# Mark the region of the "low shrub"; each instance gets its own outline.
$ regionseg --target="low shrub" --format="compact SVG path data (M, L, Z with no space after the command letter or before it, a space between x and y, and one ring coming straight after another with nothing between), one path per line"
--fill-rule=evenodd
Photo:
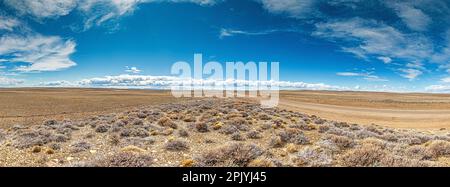
M329 126L319 126L319 133L323 133L327 132L330 128Z
M178 135L181 137L189 137L189 135L188 131L184 129L180 129L179 131L178 129Z
M120 137L116 134L114 134L110 136L109 139L110 144L115 146L119 144L120 142Z
M226 125L220 129L220 133L228 135L231 134L235 134L233 133L239 132L239 129L236 127L232 125Z
M282 141L282 139L278 136L274 137L272 137L269 141L268 145L270 146L268 147L275 148L280 148L285 146L286 142Z
M157 123L159 125L165 127L169 127L175 129L176 129L178 125L169 118L167 117L163 117L159 119Z
M154 138L150 137L143 137L145 138L139 137L126 137L128 138L121 139L120 144L122 146L128 146L130 145L140 147L146 147L155 143L156 142Z
M195 129L199 132L204 133L209 132L209 130L208 125L204 122L196 122L195 125Z
M247 138L254 139L261 139L262 137L260 133L257 131L253 130L247 133Z
M231 125L237 128L238 130L243 131L247 131L251 128L249 128L249 124L247 120L245 118L241 117L235 117L237 118L233 118L226 122L227 125Z
M41 146L46 144L52 142L54 136L53 135L50 131L42 130L28 130L30 131L25 131L17 134L13 137L12 141L12 145L17 148L22 149L29 148L35 146Z
M178 140L170 140L172 141L168 141L165 145L166 146L164 146L166 150L171 151L184 151L189 149L188 143L186 141Z
M98 125L95 130L95 132L100 133L104 133L108 132L108 131L110 127L108 125L102 124L100 125Z
M405 149L404 152L405 156L410 157L408 158L413 158L421 160L429 160L431 156L428 151L424 146L418 145L414 145Z
M120 132L120 136L125 137L139 137L144 138L149 136L149 134L145 129L137 128L130 128L128 129L124 129Z
M320 167L331 166L333 161L332 153L329 151L322 148L316 146L314 147L308 146L297 153L296 157L293 158L293 162L294 162L296 166L318 167Z
M232 167L244 167L248 166L250 162L251 162L258 157L263 154L263 150L257 146L253 144L234 143L234 144L227 145L203 154L195 159L194 166L201 167L227 166Z
M247 166L248 167L277 167L277 166L271 159L267 158L258 158L256 159L251 161Z
M246 139L240 134L242 133L237 132L235 134L234 132L231 136L231 139L235 141L243 141Z
M440 157L441 156L445 156L450 155L450 142L445 141L441 140L434 140L426 147L431 157L436 158Z
M73 153L77 153L89 150L90 148L91 150L91 144L88 143L88 142L80 141L82 142L78 142L71 145L71 152Z
M356 142L352 139L345 136L332 135L328 135L327 137L326 135L324 139L329 140L340 149L345 149L352 148L355 144L356 146Z
M294 143L299 145L303 145L308 144L310 143L309 139L305 136L303 132L297 129L292 129L287 129L286 130L279 133L278 136L280 137L281 141L288 143Z
M88 166L99 167L148 167L152 166L153 162L153 158L150 156L141 154L137 154L132 152L121 152L110 156L108 156L104 158L95 160L87 164Z

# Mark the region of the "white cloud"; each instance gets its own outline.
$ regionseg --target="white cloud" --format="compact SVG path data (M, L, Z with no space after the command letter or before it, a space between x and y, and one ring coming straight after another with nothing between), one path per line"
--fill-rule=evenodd
M441 49L436 53L432 56L432 60L439 63L446 63L444 66L450 70L450 59L450 27L446 32L444 38L444 43Z
M347 20L338 20L321 23L316 23L316 30L312 35L333 40L341 40L347 43L342 46L342 50L362 58L367 59L371 56L378 56L377 59L382 61L385 63L390 63L393 58L412 61L414 63L407 63L402 65L406 67L400 68L401 76L413 80L422 74L425 69L423 64L420 62L430 59L434 54L432 42L422 35L412 34L405 34L394 28L383 23L372 20L367 20L359 18L354 18Z
M100 25L105 22L109 21L134 12L138 5L143 3L162 2L166 2L179 3L183 2L190 3L195 3L204 6L213 5L222 0L57 0L59 1L51 0L5 0L5 4L17 10L22 15L26 14L39 19L56 18L67 15L74 11L78 11L83 14L86 18L83 25L83 30L88 29L95 25Z
M423 72L419 70L415 69L398 69L404 74L401 74L401 76L410 80L414 80L415 79L419 76L423 74Z
M238 30L228 29L222 28L220 31L219 38L224 39L222 38L238 35L247 35L252 36L261 35L265 35L280 32L295 32L294 30L288 29L281 30L276 29L272 30L266 30L253 32L247 31Z
M283 13L295 18L299 18L303 17L304 14L310 12L312 9L315 1L313 0L259 0L262 4L265 9L272 13L279 14Z
M441 79L441 82L446 83L450 83L450 77L446 77L446 78Z
M450 86L448 85L431 85L429 86L428 86L424 89L428 92L430 92L441 93L450 92Z
M57 0L59 1L51 0L4 0L5 4L16 9L19 13L24 14L28 14L38 18L43 18L56 17L63 16L68 14L77 6L78 0Z
M127 72L137 74L141 72L141 70L136 67L130 67L126 66L126 68L125 72Z
M70 81L60 80L62 81L58 81L42 82L38 85L40 86L49 87L76 87L77 85L76 83L68 82Z
M312 34L315 36L331 39L343 40L347 41L349 46L343 46L343 50L354 54L360 56L374 55L381 56L385 56L406 59L425 59L431 56L432 52L431 42L427 39L419 35L413 35L404 34L395 28L373 20L367 20L359 18L353 18L348 20L338 20L321 23L316 23L316 31Z
M169 89L173 86L178 86L182 84L190 84L194 87L203 86L207 88L211 88L214 86L223 86L228 85L240 87L254 87L258 85L271 86L277 86L281 89L296 89L319 90L342 90L347 88L319 83L314 84L302 82L278 81L259 81L237 80L230 79L228 80L205 80L187 79L171 76L159 76L139 75L135 75L123 74L125 75L111 76L99 77L87 79L84 79L75 83L70 83L64 82L64 85L76 85L82 87L104 87L127 88L142 88L165 89Z
M425 70L425 68L423 64L424 63L422 63L419 61L416 61L408 63L406 65L407 68L419 69L420 70Z
M392 62L392 59L389 57L379 57L376 59L378 59L386 64L388 64Z
M218 4L216 3L221 2L225 0L153 0L154 1L158 1L162 2L165 1L178 3L182 2L186 2L198 4L204 6L208 6ZM151 0L149 0L151 1L153 1Z
M13 31L14 28L19 26L20 24L20 23L17 19L13 18L3 17L5 16L0 16L0 30Z
M357 72L339 72L335 74L339 76L352 77L361 77L365 80L370 81L389 81L386 79L380 78L379 76L375 75L373 75L373 72L355 73Z
M5 35L0 38L0 57L8 62L19 63L26 63L27 65L19 66L16 70L25 72L36 71L55 71L71 67L77 64L70 59L70 55L75 52L76 43L71 40L65 40L57 36L44 36L35 34L27 36L11 35Z
M219 39L220 38L221 38L233 36L237 34L242 34L246 35L247 33L248 32L237 30L235 30L222 28L220 31Z
M0 76L0 85L3 86L12 86L16 85L21 84L25 81L17 79L16 79L5 77Z
M409 28L415 31L423 31L427 30L429 25L432 21L432 19L421 10L415 7L410 3L405 2L401 3L388 3L388 6L390 6L395 10L397 14Z
M351 72L338 72L337 75L340 76L360 76L363 74Z

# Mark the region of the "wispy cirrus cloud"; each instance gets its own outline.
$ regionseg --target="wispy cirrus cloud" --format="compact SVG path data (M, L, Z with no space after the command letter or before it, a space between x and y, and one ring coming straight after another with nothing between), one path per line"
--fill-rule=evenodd
M21 24L20 21L14 18L12 18L4 16L0 16L0 31L2 30L9 31L13 31L13 29L17 27Z
M308 13L313 10L314 10L314 4L319 1L309 0L256 0L259 1L263 6L263 7L271 13L278 14L286 14L291 17L295 18L299 18L304 17L304 14Z
M420 35L412 34L406 34L390 26L378 21L359 18L353 18L346 20L334 20L315 24L317 30L313 32L314 36L336 40L340 40L344 41L343 51L366 56L372 55L384 57L406 59L416 60L417 59L426 59L432 55L433 53L431 42L426 38Z
M379 76L375 75L373 75L373 72L365 72L359 73L361 72L339 72L335 74L339 76L350 77L361 77L365 80L370 81L375 81L384 82L389 80L381 78Z
M381 57L377 57L377 59L385 63L386 64L388 64L392 62L392 59L389 57L379 56Z
M33 1L25 0L4 0L4 3L10 7L14 8L21 15L30 15L37 18L52 18L66 15L70 13L78 4L78 0L60 0L56 2L53 0L37 0Z
M426 31L431 23L432 21L431 17L426 14L420 9L414 6L413 2L404 1L406 2L387 2L386 5L394 9L397 14L409 28L415 31Z
M222 0L61 0L57 1L51 0L36 0L32 1L28 0L4 0L6 5L16 10L21 15L28 15L38 19L54 19L59 17L68 15L73 12L78 12L85 16L82 30L90 29L93 26L98 26L108 21L117 19L123 16L128 15L134 12L140 4L149 3L160 3L164 2L175 3L195 3L204 6L214 5Z
M238 35L256 36L261 35L265 35L277 33L286 32L298 32L298 31L291 29L274 29L270 30L254 31L250 31L238 30L222 28L220 31L219 36L220 39L222 39L226 37L230 37Z
M410 80L410 81L415 79L419 76L423 74L423 72L419 70L415 69L411 69L412 68L408 69L399 69L400 72L402 72L401 76Z
M70 59L70 55L75 52L76 43L72 40L66 40L57 36L43 36L38 34L26 35L25 36L13 34L8 34L0 37L0 58L11 63L26 63L18 67L15 70L23 72L42 71L56 71L68 68L76 65L76 63Z

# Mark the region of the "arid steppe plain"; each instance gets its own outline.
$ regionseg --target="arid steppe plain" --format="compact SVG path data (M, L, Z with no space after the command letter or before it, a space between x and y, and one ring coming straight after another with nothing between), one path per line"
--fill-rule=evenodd
M96 166L103 167L128 166L132 167L151 166L358 166L450 166L450 95L436 94L314 91L280 91L280 105L276 108L261 108L255 100L243 99L189 98L179 99L172 97L170 91L102 89L36 88L22 88L18 89L0 89L0 166Z
M431 129L450 128L450 94L429 94L413 93L409 94L374 92L346 92L324 91L281 91L279 107L321 117L327 119L369 125L373 123L389 127L400 128ZM103 89L35 88L27 88L25 89L0 89L0 127L7 127L18 123L26 125L40 124L44 120L49 118L56 119L81 119L89 115L107 114L113 112L118 112L141 106L154 105L190 99L177 99L172 96L170 91L140 90Z

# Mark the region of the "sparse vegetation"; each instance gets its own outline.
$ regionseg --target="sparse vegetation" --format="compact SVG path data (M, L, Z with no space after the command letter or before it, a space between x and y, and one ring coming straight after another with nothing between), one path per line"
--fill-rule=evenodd
M107 157L95 160L92 161L87 163L86 166L103 167L148 167L152 166L153 162L153 158L151 156L138 154L130 152L121 152L115 154L111 156L107 156Z
M172 141L168 141L165 145L165 149L171 151L184 151L189 149L188 143L186 141L180 140L170 140Z
M208 125L206 123L202 122L198 122L196 123L195 124L195 128L198 132L205 133L209 131Z
M260 133L257 131L253 130L247 133L247 137L251 139L260 139L262 138L261 133Z
M432 141L427 147L427 149L431 157L437 158L441 156L445 156L450 155L450 142L446 141L438 140L434 140L436 141Z
M165 127L169 127L175 129L177 128L177 124L170 119L171 118L166 117L162 117L157 123L158 123L158 125Z
M447 162L450 157L450 138L445 130L429 132L387 128L375 125L366 126L341 122L331 121L318 117L276 108L262 108L256 103L231 99L203 99L201 100L138 108L123 112L106 115L99 115L78 121L62 120L46 120L40 125L30 126L16 125L6 130L0 130L0 151L7 151L17 154L25 152L25 158L35 165L66 166L136 167L159 166L222 166L255 167L295 166L308 167L349 166L353 167L394 166L448 166ZM3 158L14 167L23 163L10 158ZM42 158L35 160L37 155Z
M104 133L108 131L109 127L108 125L101 125L97 126L95 131L98 133Z
M87 143L89 142L80 141L82 142L78 142L71 145L71 152L73 153L77 153L89 150L91 148L91 144Z
M264 153L258 146L251 144L231 144L206 153L195 159L195 166L205 167L205 166L209 167L216 166L226 166L243 167L248 166L249 163Z
M235 134L234 132L231 136L231 139L235 141L243 141L246 139L240 134L242 133L237 132Z

